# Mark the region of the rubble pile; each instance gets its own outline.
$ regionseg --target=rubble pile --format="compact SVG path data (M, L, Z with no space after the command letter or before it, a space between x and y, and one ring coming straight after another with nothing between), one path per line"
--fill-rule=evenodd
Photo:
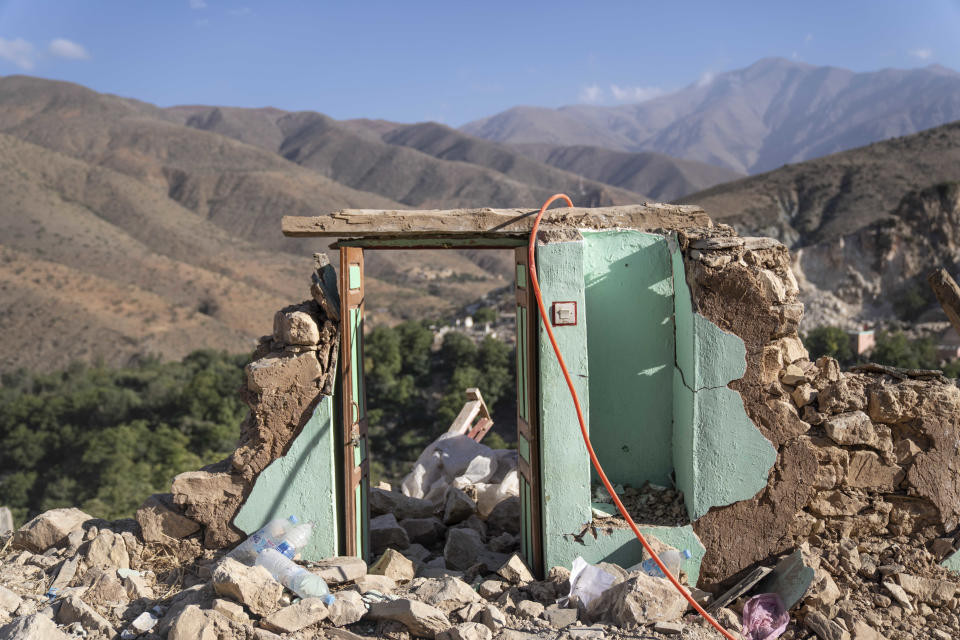
M285 638L300 640L421 637L442 640L517 640L564 637L579 640L617 636L623 629L647 625L645 637L658 638L684 633L687 638L718 638L718 634L682 617L687 604L666 581L610 565L599 565L614 574L611 588L588 607L570 598L570 570L557 567L543 580L536 580L517 554L481 550L459 571L420 559L416 542L407 546L407 555L389 547L371 567L356 557L338 557L307 564L308 570L328 581L335 599L328 607L321 598L295 598L261 566L250 567L217 551L206 550L189 563L179 563L164 544L145 541L136 520L106 521L95 519L76 509L56 509L39 515L19 530L0 539L0 637L4 640L128 639L159 640L270 640ZM374 502L396 506L402 523L433 510L431 502L374 489ZM452 525L451 531L465 531L474 542L479 534L475 527Z
M636 488L629 486L614 486L615 491L634 522L650 526L682 526L690 523L683 499L683 494L678 490L646 482L642 487ZM627 527L626 522L620 515L603 485L594 485L593 490L594 507L593 512L595 525ZM600 510L598 503L610 506Z

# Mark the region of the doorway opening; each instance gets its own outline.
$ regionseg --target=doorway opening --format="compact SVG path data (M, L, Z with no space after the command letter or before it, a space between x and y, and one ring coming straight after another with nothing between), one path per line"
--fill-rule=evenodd
M340 538L343 553L373 560L387 541L416 544L421 563L451 569L467 569L442 553L447 528L472 528L492 552L491 562L515 547L535 573L543 572L538 412L537 339L538 330L536 304L527 287L527 251L515 241L484 246L485 241L381 246L372 239L337 242L340 253L341 333L339 408L342 517ZM509 270L501 293L443 321L382 324L366 331L365 319L368 290L364 257L379 249L446 249L463 248L506 251ZM438 518L411 518L417 522L396 522L396 517L381 513L371 532L371 494L382 482L417 499L435 501ZM477 513L460 520L464 512L452 517L443 501L455 489L473 500ZM492 405L493 429L481 444L483 427L474 388ZM443 471L428 478L424 468L442 459ZM451 427L464 428L463 412L472 412L464 433L444 433ZM411 453L425 446L423 464L413 464ZM515 525L506 531L502 516L512 514ZM449 477L465 464L467 468L458 478ZM390 527L393 534L381 535L382 527ZM451 491L437 492L448 483Z

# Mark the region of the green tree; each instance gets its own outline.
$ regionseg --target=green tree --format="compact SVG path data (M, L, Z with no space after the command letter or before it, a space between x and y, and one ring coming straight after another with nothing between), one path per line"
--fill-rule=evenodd
M803 341L810 354L811 358L815 359L824 356L831 356L838 360L842 366L849 366L855 361L856 355L853 351L850 338L846 331L838 327L832 326L822 326L813 329L803 337Z
M876 363L905 368L938 368L939 362L936 353L936 347L934 339L930 337L925 337L911 340L901 331L890 332L879 331L876 338L876 344L870 354L870 359Z

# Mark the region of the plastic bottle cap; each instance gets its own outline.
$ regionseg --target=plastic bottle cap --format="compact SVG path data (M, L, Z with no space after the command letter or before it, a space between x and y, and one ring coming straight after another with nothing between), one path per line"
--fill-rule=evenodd
M288 518L289 521L293 524L298 524L298 518L294 515L290 515Z
M686 550L683 550L682 554L684 558L688 559L692 557L692 555L690 551L685 549Z

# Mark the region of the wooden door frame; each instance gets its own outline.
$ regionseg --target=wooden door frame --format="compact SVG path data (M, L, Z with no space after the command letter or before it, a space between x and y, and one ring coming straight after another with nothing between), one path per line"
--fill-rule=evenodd
M356 473L351 442L352 416L352 345L350 331L350 308L359 308L362 319L364 287L362 283L358 300L353 298L349 286L349 266L359 264L363 283L363 249L380 250L444 250L456 248L514 250L514 265L527 263L525 243L512 240L508 243L495 243L483 238L448 243L432 244L414 240L387 244L378 238L342 240L331 246L340 252L341 327L342 365L340 370L342 395L340 428L343 445L343 469L345 529L344 553L357 556L355 523L356 519L355 503L351 491L355 477L347 472ZM529 506L533 564L530 568L536 576L543 576L543 543L542 478L540 456L539 397L539 317L536 304L527 285L529 274L524 270L524 287L515 278L514 283L516 303L527 309L525 326L526 334L524 354L526 362L528 421L523 421L517 416L518 442L520 437L526 438L530 444L530 463L518 454L518 473L530 483L530 502ZM370 452L367 446L364 462L366 471L363 479L369 484L369 468ZM362 363L359 387L364 407L366 402ZM515 369L517 377L516 398L519 412L520 401L519 372ZM519 314L515 321L518 338L521 327ZM521 356L519 339L516 347L518 363ZM367 502L365 521L369 523L369 506ZM362 350L357 357L362 362Z

